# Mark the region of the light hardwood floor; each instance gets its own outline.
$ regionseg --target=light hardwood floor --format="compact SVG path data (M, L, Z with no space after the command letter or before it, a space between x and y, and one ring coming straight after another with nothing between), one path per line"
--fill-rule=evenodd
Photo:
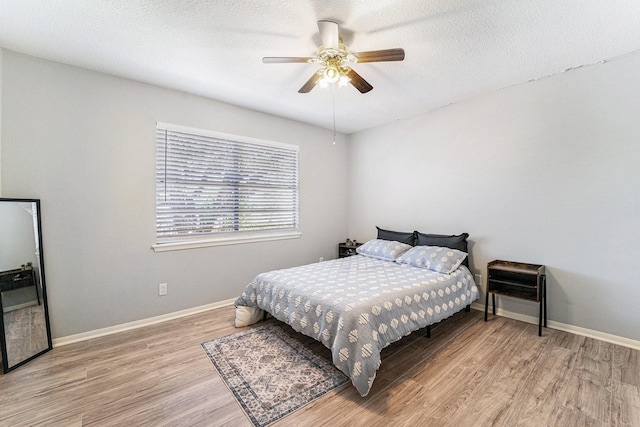
M429 340L418 332L384 349L381 367L369 396L362 399L351 384L347 384L277 422L275 426L550 426L640 426L640 351L546 328L541 338L537 336L537 326L495 316L485 324L479 311L459 314L435 327ZM233 325L233 307L226 307L135 330L57 348L10 373L0 377L0 426L78 426L93 425L116 426L252 426L200 347L200 343L239 331ZM328 350L309 338L295 335L326 358L331 358Z

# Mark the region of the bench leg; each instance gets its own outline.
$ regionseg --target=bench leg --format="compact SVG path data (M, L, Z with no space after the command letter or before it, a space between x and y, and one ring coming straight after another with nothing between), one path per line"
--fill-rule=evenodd
M488 316L488 310L489 296L489 292L486 293L485 304L484 320L486 323Z
M543 291L544 311L544 326L546 329L547 325L547 304L546 285L546 276L544 276L543 281Z
M538 335L541 336L542 336L542 326L543 308L543 301L541 300L539 304L539 331Z

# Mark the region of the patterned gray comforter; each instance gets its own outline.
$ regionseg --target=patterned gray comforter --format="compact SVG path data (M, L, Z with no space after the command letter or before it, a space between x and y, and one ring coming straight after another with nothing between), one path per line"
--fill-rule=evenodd
M333 364L351 378L352 382L362 396L368 395L380 364L380 353L383 348L414 331L442 320L461 310L478 297L478 290L468 269L464 265L449 275L358 255L345 258L259 274L235 301L236 306L258 307L269 312L277 319L290 325L296 330L321 342L332 351Z

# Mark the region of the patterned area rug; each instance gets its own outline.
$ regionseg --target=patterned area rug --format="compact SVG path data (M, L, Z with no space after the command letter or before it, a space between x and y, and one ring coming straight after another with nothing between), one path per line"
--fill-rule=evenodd
M202 347L210 359L252 423L256 426L266 426L289 414L348 381L347 377L328 361L313 352L288 334L278 324L269 324L203 343Z

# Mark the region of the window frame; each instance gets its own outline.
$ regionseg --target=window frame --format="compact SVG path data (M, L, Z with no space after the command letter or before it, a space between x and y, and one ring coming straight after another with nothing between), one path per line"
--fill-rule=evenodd
M300 209L299 182L299 147L296 145L219 132L188 127L160 122L156 122L156 129L155 204L156 221L154 229L156 233L155 242L151 247L155 252L159 252L217 246L301 238L299 214ZM200 137L217 139L240 144L250 144L270 147L283 148L287 150L295 151L295 211L294 215L295 221L294 228L253 231L239 231L217 232L206 234L190 236L178 236L163 238L158 236L158 215L160 206L158 196L160 191L159 186L166 184L160 182L159 178L161 158L164 159L164 153L160 153L158 134L162 131L171 131L189 134Z

